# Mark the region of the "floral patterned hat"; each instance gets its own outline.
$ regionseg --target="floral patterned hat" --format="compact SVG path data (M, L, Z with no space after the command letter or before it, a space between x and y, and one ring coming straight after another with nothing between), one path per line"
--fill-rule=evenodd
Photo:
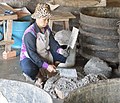
M35 11L31 16L34 20L35 19L43 17L50 18L51 17L51 13L50 6L48 4L44 3L39 3L41 4L37 4Z

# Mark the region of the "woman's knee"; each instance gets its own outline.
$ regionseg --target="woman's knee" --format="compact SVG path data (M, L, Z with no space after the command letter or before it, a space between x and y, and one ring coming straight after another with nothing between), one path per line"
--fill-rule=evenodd
M20 63L22 71L32 79L34 80L37 75L39 71L39 68L29 59L25 59L20 62Z

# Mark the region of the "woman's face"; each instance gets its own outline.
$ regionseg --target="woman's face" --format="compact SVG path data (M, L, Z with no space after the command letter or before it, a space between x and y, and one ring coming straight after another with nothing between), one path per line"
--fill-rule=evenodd
M47 18L42 17L38 19L36 19L36 21L37 25L41 28L46 27L48 25L49 19Z

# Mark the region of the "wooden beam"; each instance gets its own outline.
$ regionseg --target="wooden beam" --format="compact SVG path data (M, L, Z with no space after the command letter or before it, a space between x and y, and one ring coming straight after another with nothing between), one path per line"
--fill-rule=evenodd
M51 16L50 20L62 20L63 21L65 19L76 18L72 13L68 12L53 12L52 17Z
M0 45L9 45L14 43L14 40L6 40L8 41L3 40L1 42L0 40Z
M12 20L17 19L17 15L15 14L13 15L8 15L0 16L0 20Z

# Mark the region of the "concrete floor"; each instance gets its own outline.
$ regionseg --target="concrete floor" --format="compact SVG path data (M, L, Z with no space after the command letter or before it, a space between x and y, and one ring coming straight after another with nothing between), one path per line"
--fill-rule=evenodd
M21 69L20 70L19 61L19 56L9 59L5 60L2 58L2 54L3 50L1 50L0 55L0 78L9 79L15 80L24 81L24 80Z

